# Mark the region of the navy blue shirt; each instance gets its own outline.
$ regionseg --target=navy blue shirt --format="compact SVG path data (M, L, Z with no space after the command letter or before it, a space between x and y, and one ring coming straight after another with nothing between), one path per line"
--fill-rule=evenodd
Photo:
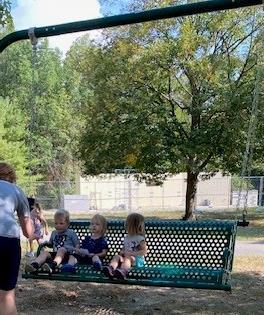
M96 254L101 253L105 248L106 250L108 249L108 245L106 239L103 237L101 237L97 239L92 239L91 236L87 236L82 242L82 246L80 246L84 249L86 249L90 252L88 253L92 253Z

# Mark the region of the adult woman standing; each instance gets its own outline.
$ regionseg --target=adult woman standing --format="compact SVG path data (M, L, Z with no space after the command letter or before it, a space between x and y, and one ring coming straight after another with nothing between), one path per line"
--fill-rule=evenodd
M33 234L33 228L30 216L29 204L25 195L19 187L15 185L16 179L16 174L13 168L8 164L4 162L0 162L0 251L1 255L0 262L0 315L13 315L17 314L15 299L15 288L17 281L21 256L20 237L20 230L19 225L16 219L16 213L24 236L28 238Z

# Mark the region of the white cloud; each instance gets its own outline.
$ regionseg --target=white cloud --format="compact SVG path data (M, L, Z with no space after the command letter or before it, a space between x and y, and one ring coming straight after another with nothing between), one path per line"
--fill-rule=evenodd
M98 0L76 0L72 1L68 0L17 0L17 6L12 10L12 14L16 30L28 29L31 27L37 27L53 25L97 18L101 16L100 11L100 5ZM49 40L51 47L58 47L65 53L70 47L74 40L84 34L84 32L79 33L74 33L57 36L49 37ZM100 31L90 31L89 33L92 38L97 37Z

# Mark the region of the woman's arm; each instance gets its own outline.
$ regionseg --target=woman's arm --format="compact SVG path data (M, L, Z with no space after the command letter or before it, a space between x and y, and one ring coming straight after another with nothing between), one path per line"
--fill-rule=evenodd
M34 233L34 229L31 218L30 217L18 216L20 225L24 236L27 238L32 237Z

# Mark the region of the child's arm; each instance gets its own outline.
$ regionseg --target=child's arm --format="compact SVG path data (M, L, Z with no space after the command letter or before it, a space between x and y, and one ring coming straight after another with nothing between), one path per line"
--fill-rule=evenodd
M43 216L42 214L41 219L41 223L43 224L46 236L47 234L48 236L49 232L48 225L46 220Z
M134 252L130 251L125 252L124 255L127 256L144 256L146 255L148 251L147 246L145 240L140 241L139 250Z
M95 253L90 253L89 255L90 257L97 256L101 258L105 257L107 253L107 249L103 249L102 252L94 254Z
M124 246L123 246L120 251L119 254L119 255L124 256L125 255L125 251Z

